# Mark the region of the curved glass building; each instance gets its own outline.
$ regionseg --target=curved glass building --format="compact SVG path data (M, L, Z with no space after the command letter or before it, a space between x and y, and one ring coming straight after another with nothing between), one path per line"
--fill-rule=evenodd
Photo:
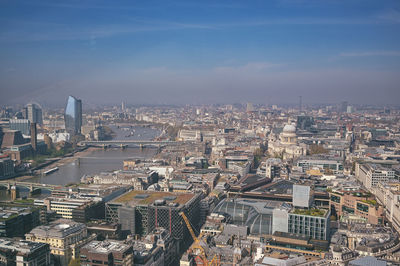
M76 135L81 133L82 119L82 101L72 96L69 96L68 98L64 116L65 124L65 128L68 133L72 135Z
M287 214L287 212L291 207L289 204L281 202L244 199L225 199L218 204L214 209L213 212L230 216L234 225L247 226L249 229L249 233L255 235L268 234L272 234L276 229L274 224L285 223L287 224L287 218L283 217L283 221L278 221L278 217L275 214L277 209L285 209ZM275 216L276 221L273 221L274 217Z

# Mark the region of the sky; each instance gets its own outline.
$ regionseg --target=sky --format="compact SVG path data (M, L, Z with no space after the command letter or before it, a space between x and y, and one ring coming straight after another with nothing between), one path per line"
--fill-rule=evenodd
M67 95L73 95L88 104L115 104L124 101L128 104L195 104L251 102L261 104L297 103L301 95L304 103L334 103L345 101L355 104L398 104L400 97L400 0L223 0L135 1L71 0L67 1L49 0L0 0L0 105L34 101L46 106L66 104Z

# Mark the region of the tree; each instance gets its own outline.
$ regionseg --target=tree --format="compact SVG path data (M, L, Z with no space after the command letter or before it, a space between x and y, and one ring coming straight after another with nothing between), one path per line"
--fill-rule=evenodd
M317 154L324 154L328 153L328 149L327 151L322 145L315 144L311 144L313 145L310 145L309 149L309 153L310 155Z

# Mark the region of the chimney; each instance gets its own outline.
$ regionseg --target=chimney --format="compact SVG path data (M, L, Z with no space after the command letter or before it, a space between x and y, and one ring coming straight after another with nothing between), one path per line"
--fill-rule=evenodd
M31 123L30 126L31 140L31 144L34 151L38 150L37 149L37 130L36 123Z

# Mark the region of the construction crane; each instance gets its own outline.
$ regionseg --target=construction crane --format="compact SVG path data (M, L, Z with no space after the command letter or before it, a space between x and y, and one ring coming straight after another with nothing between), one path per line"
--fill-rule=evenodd
M196 236L191 225L189 220L185 214L183 213L185 212L180 212L179 215L181 215L192 237L194 241L194 243L192 245L193 249L196 249L200 251L200 253L199 257L201 261L202 264L206 266L210 266L214 265L216 266L220 266L220 262L219 258L216 253L213 258L210 262L207 259L207 257L204 248L200 245L200 241Z

